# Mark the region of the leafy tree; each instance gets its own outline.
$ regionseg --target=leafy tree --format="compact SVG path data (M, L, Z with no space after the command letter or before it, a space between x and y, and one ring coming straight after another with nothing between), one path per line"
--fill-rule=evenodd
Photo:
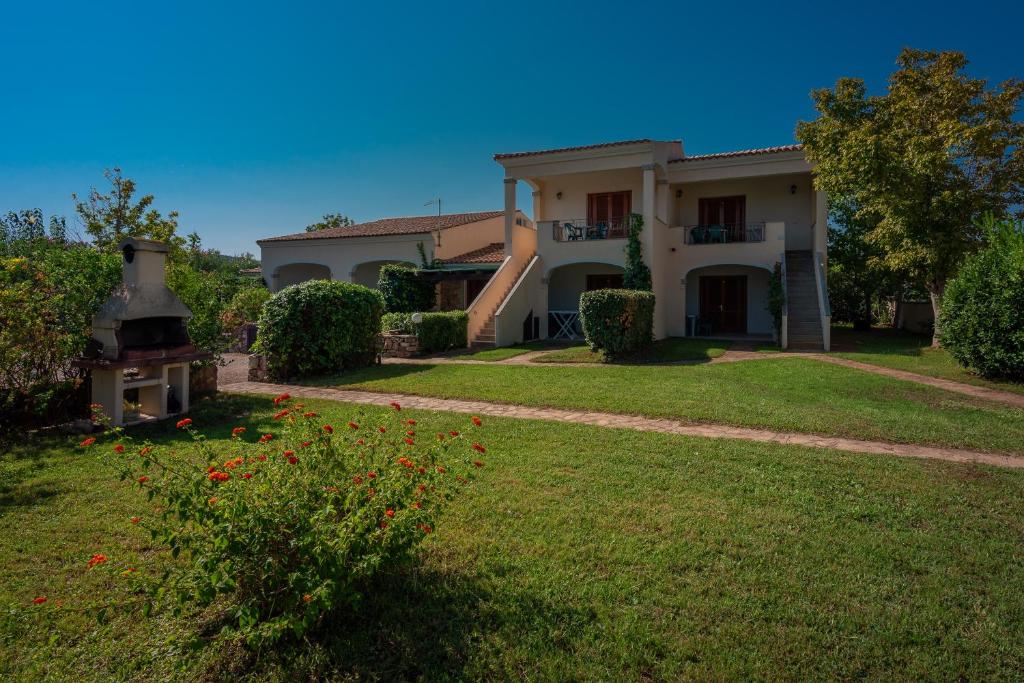
M834 322L851 322L856 330L869 330L874 322L875 305L882 296L893 294L897 287L896 276L885 263L883 250L878 244L868 239L871 232L877 225L877 219L860 215L855 204L841 199L834 200L830 206L829 247L829 265L828 284Z
M623 278L623 285L624 289L648 291L652 291L652 277L650 269L643 261L642 248L640 237L643 227L643 216L633 213L630 217L630 222L626 254L626 261Z
M0 244L5 250L18 243L28 243L33 240L48 237L52 240L59 242L66 242L66 222L63 216L50 216L49 230L44 229L46 225L41 209L34 208L20 211L9 211L6 215L0 216Z
M345 227L350 226L355 224L353 220L342 214L335 213L333 214L325 214L321 221L311 224L306 227L306 232L314 232L327 229Z
M178 224L178 212L172 211L165 216L151 206L154 200L153 194L135 199L136 185L132 179L122 176L121 169L115 168L104 171L104 175L111 185L110 191L105 194L92 187L86 200L80 200L77 194L72 194L77 212L83 223L86 231L101 250L111 250L123 238L132 237L156 240L168 244L173 252L183 246L184 240L176 235Z
M915 281L922 282L929 293L937 318L947 281L954 276L964 257L977 249L983 241L976 219L988 211L1001 218L1024 201L1024 124L1014 119L1024 92L1023 82L1012 79L991 90L985 80L968 77L964 71L968 62L962 53L925 51L907 48L897 58L898 69L890 78L886 95L868 96L862 79L840 78L833 90L823 89L811 93L820 116L814 122L799 122L796 135L804 144L809 159L816 163L815 186L855 204L857 219L876 221L865 239L881 247L886 265ZM939 345L939 325L932 344Z

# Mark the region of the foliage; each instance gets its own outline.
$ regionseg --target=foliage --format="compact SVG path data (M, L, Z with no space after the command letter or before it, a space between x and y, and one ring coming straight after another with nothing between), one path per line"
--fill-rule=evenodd
M832 311L832 320L839 323L850 322L856 330L869 330L876 319L882 299L893 296L899 288L898 277L886 264L882 247L869 239L870 232L877 226L877 221L863 216L852 202L835 197L830 204L830 224L828 234L829 271L828 276L829 295Z
M4 216L0 216L0 253L5 253L19 243L27 244L37 239L48 238L57 242L63 242L67 241L66 226L66 219L62 216L51 216L48 231L41 209L35 208L16 212L11 210Z
M120 279L120 257L116 254L103 254L83 244L67 244L41 237L9 243L6 250L21 255L12 257L0 257L0 425L4 428L24 428L74 415L87 404L80 401L82 374L71 362L83 352L88 341L92 317Z
M391 312L383 314L381 321L381 332L396 332L410 334L413 332L412 313L406 313Z
M424 243L421 241L417 243L417 251L420 257L421 265L421 269L439 269L443 264L443 262L437 258L433 251L428 259Z
M784 285L782 274L782 266L780 262L776 262L769 278L769 286L767 300L767 309L773 318L773 326L775 331L776 339L781 340L782 318L786 302Z
M655 300L653 293L646 291L623 289L604 289L585 292L580 296L580 317L586 341L593 351L603 351L606 360L614 360L639 351L649 346L653 339L653 319Z
M239 326L257 321L264 305L271 297L270 293L264 286L254 286L237 291L220 315L221 321L225 329L230 330L237 329Z
M414 312L428 310L434 307L436 300L436 294L434 284L423 279L420 275L418 269L405 264L386 264L380 267L378 289L384 298L385 307L388 312Z
M414 326L419 340L420 351L427 353L449 350L455 348L466 348L468 341L468 313L464 311L451 311L447 312L430 312L422 313L422 321Z
M816 163L815 182L831 196L845 198L857 207L856 217L873 223L868 239L883 249L886 266L927 287L937 311L947 281L955 274L964 257L977 249L983 236L974 225L986 211L1001 217L1024 201L1024 123L1015 119L1024 90L1024 83L1011 80L989 90L986 80L969 78L964 71L968 61L962 53L921 51L907 48L897 57L898 70L890 78L886 95L868 96L862 79L841 78L833 90L824 89L813 92L819 119L798 124L797 137L803 142L809 159Z
M376 339L380 330L383 301L379 293L364 286L333 280L313 280L288 287L274 295L263 307L258 324L259 328L255 349L267 357L268 374L276 378L303 377L365 366L374 362Z
M626 254L626 262L623 277L623 285L625 289L648 291L652 290L652 278L650 269L643 260L642 248L640 237L643 227L643 216L632 212L630 216L630 221Z
M166 448L135 444L115 433L113 452L103 447L101 458L114 461L122 479L144 490L151 502L131 520L150 531L152 538L179 559L163 575L141 572L117 559L95 554L89 566L101 565L116 575L128 569L149 598L143 612L169 603L177 616L190 603L203 607L227 597L225 634L237 633L250 647L271 643L288 636L299 637L316 626L328 612L353 608L368 588L367 579L402 560L434 527L439 512L463 485L485 448L458 433L416 435L415 420L401 419L399 404L385 423L355 418L345 426L334 427L284 394L275 398L282 434L248 438L243 427L235 428L230 447L213 449L187 418L177 423L192 436L191 446L178 442Z
M941 316L942 340L951 355L961 363L984 377L1024 380L1024 258L1024 221L996 220L991 215L982 222L988 236L988 245L966 262L957 277L950 282L944 297Z
M325 214L321 221L311 224L306 227L306 232L315 232L328 229L346 227L350 226L355 224L353 220L342 214L335 213L333 214Z
M84 224L86 232L92 237L97 247L102 250L113 250L119 241L126 237L151 239L165 243L174 251L183 248L184 240L177 235L178 213L172 210L165 216L152 207L154 195L146 195L135 200L136 184L132 179L123 177L119 167L104 171L104 175L111 185L110 191L105 195L92 187L87 200L81 200L73 193L76 211Z

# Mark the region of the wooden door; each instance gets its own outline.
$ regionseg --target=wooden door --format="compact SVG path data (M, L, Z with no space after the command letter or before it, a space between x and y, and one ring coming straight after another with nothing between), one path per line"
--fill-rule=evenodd
M711 323L712 333L739 334L747 333L747 276L701 276L699 280L700 318Z
M733 197L700 198L698 202L699 224L703 226L722 226L725 230L729 242L745 241L745 196L731 196Z
M468 279L466 282L466 302L465 306L467 309L470 305L480 293L488 281L487 279Z

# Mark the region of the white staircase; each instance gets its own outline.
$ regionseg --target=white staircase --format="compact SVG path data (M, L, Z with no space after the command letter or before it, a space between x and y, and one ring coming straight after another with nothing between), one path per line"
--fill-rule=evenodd
M505 301L523 273L532 261L534 254L532 253L524 259L515 274L508 283L497 302L490 311L483 326L470 342L470 348L490 348L496 346L495 314Z

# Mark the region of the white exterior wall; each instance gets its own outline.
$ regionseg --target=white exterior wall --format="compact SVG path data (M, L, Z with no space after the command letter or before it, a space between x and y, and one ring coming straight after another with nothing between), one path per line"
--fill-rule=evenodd
M767 309L770 273L766 269L741 266L712 266L693 271L688 275L685 299L685 315L699 316L699 280L700 276L742 275L747 277L747 334L773 334L774 326L773 318Z
M548 291L548 310L579 310L579 296L586 291L586 276L593 274L619 274L623 273L623 268L600 263L578 263L558 268L549 274Z

